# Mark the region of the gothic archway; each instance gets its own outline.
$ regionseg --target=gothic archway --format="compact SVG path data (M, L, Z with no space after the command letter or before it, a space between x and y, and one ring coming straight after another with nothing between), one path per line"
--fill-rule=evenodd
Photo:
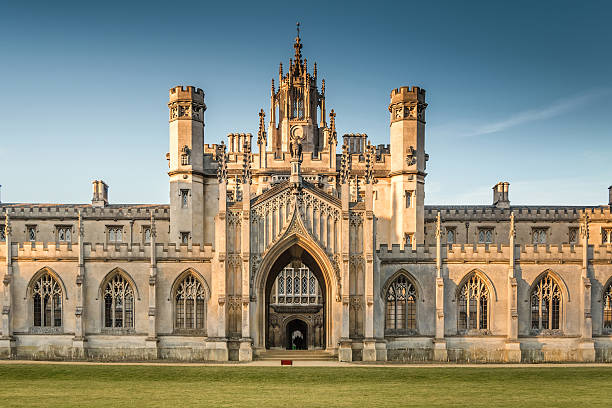
M266 253L255 275L254 284L256 291L257 302L256 319L257 335L254 341L257 348L268 348L271 336L278 335L283 338L285 337L284 328L287 322L278 322L278 333L274 333L270 327L270 312L271 290L279 274L289 265L299 263L308 269L316 279L320 287L321 305L320 321L316 320L317 316L312 315L313 321L310 336L311 340L317 331L320 341L320 348L326 349L331 348L332 319L330 319L332 308L333 293L338 287L337 276L330 260L327 255L316 243L300 234L294 234L280 241Z

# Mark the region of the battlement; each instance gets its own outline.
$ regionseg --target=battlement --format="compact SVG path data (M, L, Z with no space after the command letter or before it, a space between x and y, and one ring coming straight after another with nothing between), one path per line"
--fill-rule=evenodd
M391 99L391 103L411 101L425 102L425 97L426 91L418 86L409 87L411 86L404 86L392 90L390 95Z
M197 102L204 103L204 93L202 89L191 86L175 86L169 90L169 96L170 102L180 101L193 100Z
M11 244L11 256L15 261L24 260L78 260L79 252L79 244L74 244L47 242L21 242ZM151 245L134 243L130 247L127 243L115 244L93 243L83 243L84 258L88 260L121 260L126 259L147 261L151 256ZM174 261L187 259L203 261L213 259L213 250L211 244L197 245L181 245L156 243L155 248L157 261L170 260ZM5 243L1 243L0 248L4 249Z
M509 221L511 212L514 212L516 221L577 221L583 212L590 210L590 208L586 207L558 206L560 207L544 206L513 206L509 208L500 208L492 206L482 205L459 205L451 206L425 206L425 222L435 222L439 210L443 221L469 221L473 220L482 221Z
M79 205L28 204L11 204L0 207L0 214L8 214L11 218L16 219L24 218L28 219L61 218L78 218L80 212L84 219L92 218L97 219L101 219L108 218L113 219L130 218L150 218L151 214L160 219L169 219L169 205L109 205L105 207L95 207L87 204Z

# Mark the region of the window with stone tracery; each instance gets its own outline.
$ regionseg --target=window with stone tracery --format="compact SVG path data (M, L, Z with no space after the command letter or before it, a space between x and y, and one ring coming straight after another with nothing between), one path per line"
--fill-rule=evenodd
M448 244L455 244L456 230L455 228L450 228L450 227L446 229L447 243Z
M560 319L562 294L559 286L555 279L548 273L540 279L534 287L531 294L531 327L532 333L537 334L543 331L556 330L560 330Z
M293 268L289 265L282 270L277 277L273 287L272 297L275 304L291 304L298 305L321 304L322 300L322 294L318 281L309 268L302 264L300 268Z
M119 226L108 226L107 229L108 239L109 243L121 243L123 240L123 227Z
M4 225L0 225L0 242L2 242L6 241L5 227Z
M416 288L405 275L399 275L391 284L387 290L386 297L386 311L385 334L412 334L416 332L416 303L417 295Z
M49 273L45 272L34 283L32 287L33 305L33 322L35 327L58 327L62 326L62 290L58 281Z
M547 240L546 238L547 236L547 228L533 228L532 231L532 240L533 244L546 244Z
M205 330L206 306L206 294L202 282L192 274L188 274L177 287L174 298L175 300L175 327L178 331L185 330Z
M612 333L612 281L604 291L603 304L603 328L605 333Z
M493 241L493 228L479 228L478 231L478 243L492 243Z
M70 226L56 226L57 241L61 242L65 242L69 243L72 239L71 235L72 231L72 227Z
M471 331L481 331L489 329L489 289L484 280L479 275L474 273L463 285L459 291L459 298L458 331L463 334L467 334Z
M106 282L103 289L104 307L104 328L130 329L134 329L134 289L128 280L121 274L121 273L117 272Z
M612 242L612 228L602 228L601 232L602 236L602 243L605 244L611 244Z

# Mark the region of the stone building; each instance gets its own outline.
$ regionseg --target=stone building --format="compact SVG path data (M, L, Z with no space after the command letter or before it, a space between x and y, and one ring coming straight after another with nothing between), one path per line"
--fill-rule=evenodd
M542 206L511 206L508 182L494 185L491 206L425 206L424 202L427 156L425 148L426 93L419 87L401 87L390 92L390 145L372 145L365 133L346 134L338 141L335 112L326 110L325 81L318 78L316 63L310 72L299 36L286 72L280 64L277 82L272 81L269 113L259 112L259 131L254 139L250 133L229 133L226 143L206 144L204 134L205 92L195 87L174 87L169 91L169 204L130 205L109 203L108 186L101 180L94 181L92 204L1 204L0 266L2 311L0 353L3 357L123 359L250 360L273 348L321 349L341 360L538 361L612 361L612 202L596 207Z

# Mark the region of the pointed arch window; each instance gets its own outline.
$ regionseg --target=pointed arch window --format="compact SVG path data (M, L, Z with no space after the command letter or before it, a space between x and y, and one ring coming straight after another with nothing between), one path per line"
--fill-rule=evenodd
M555 279L547 272L537 283L534 287L531 294L531 329L533 334L537 334L546 331L554 331L560 329L560 322L561 304L562 296L560 287Z
M134 329L134 289L128 280L120 273L117 272L105 283L103 291L104 301L104 327L115 329Z
M489 329L489 300L490 296L489 289L484 280L478 274L473 274L463 285L459 291L459 302L458 331L464 335L472 331L485 331Z
M610 282L607 287L604 291L603 304L603 326L604 332L608 333L612 333L612 282Z
M202 282L190 272L177 286L174 298L175 300L175 328L177 331L188 330L186 331L195 330L202 331L205 329L206 315L206 294Z
M33 305L33 319L34 327L62 327L62 290L59 283L49 272L45 272L35 281L32 287Z
M389 286L386 295L386 317L385 330L386 334L411 334L416 333L416 303L417 295L416 288L405 275L399 275Z

